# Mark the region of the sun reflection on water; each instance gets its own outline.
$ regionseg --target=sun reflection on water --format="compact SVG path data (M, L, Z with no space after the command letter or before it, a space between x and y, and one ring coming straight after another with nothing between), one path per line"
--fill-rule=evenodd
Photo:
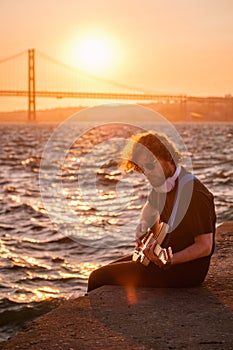
M20 303L39 302L47 300L53 298L57 298L59 297L61 292L59 288L53 288L47 285L33 288L22 287L22 286L15 284L13 288L17 289L17 294L9 294L8 297L12 302Z
M84 277L83 278L87 279L91 273L93 271L101 266L102 265L95 263L85 262L79 265L80 270L80 274Z

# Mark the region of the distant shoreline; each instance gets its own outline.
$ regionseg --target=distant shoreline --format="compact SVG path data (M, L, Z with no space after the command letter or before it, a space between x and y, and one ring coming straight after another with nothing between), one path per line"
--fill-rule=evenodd
M153 104L137 104L140 106L151 109L165 117L169 122L174 123L182 122L189 123L229 123L233 122L233 110L226 110L221 106L215 109L211 108L208 111L205 106L195 108L195 106L188 106L187 113L185 117L181 115L180 107L177 105L160 105L151 103ZM55 108L43 110L38 110L36 113L36 121L28 121L27 110L0 112L0 123L9 124L25 123L27 124L32 123L41 124L56 123L61 123L71 116L86 109L89 109L93 107L78 106L76 107ZM103 117L98 121L109 122L108 118ZM129 122L135 121L129 117L126 121ZM80 114L80 122L85 121Z

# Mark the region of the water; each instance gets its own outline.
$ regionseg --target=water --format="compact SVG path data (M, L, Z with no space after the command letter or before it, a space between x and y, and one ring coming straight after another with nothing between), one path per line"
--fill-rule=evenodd
M1 329L0 340L7 338L15 332L24 322L28 321L58 305L63 299L76 297L85 293L89 273L95 268L132 251L134 246L133 237L134 228L142 205L146 199L148 189L142 176L133 176L129 179L122 177L115 160L111 158L108 163L98 162L90 152L97 139L101 140L106 136L104 130L92 137L84 137L79 144L73 145L63 165L63 184L65 199L75 214L80 220L75 228L69 225L62 230L52 223L44 208L39 189L39 169L42 152L49 137L55 129L55 125L5 125L0 125L1 144L0 159L1 171L0 186L0 247L1 251L0 260L0 325ZM192 160L194 172L207 186L215 196L218 223L232 219L233 193L233 159L233 124L177 124L176 127L185 142ZM93 197L91 202L83 203L77 184L77 173L80 168L81 160L86 162L87 175L81 181L86 196L93 191L88 180L94 170L99 167L96 180L99 197ZM116 152L119 144L101 145L103 153ZM113 130L111 136L107 136L112 138L117 131ZM93 244L98 240L99 246ZM118 188L120 195L115 192ZM130 194L130 203L127 203ZM70 231L71 235L64 234Z

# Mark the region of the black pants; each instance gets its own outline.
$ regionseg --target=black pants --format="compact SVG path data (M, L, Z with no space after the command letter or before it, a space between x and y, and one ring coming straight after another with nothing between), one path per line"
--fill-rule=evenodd
M190 287L200 285L204 280L208 271L210 259L202 258L186 263L171 266L171 268L166 270L160 268L153 263L151 263L147 266L145 266L139 262L132 261L132 256L130 255L113 262L94 271L91 274L88 281L88 292L104 285L116 285L132 287L154 287L163 288L172 287L176 288L183 287Z

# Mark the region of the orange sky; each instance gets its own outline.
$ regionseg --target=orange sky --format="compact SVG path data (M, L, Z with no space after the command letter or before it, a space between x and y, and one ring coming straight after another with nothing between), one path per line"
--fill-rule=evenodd
M97 35L111 50L104 55L109 58L104 67L88 72L109 80L137 87L143 91L152 91L156 93L186 94L193 95L218 95L233 94L233 0L227 0L130 0L21 0L0 0L0 29L1 33L0 60L32 47L69 65L76 65L78 69L83 69L78 57L78 50L81 40L86 40ZM27 99L17 98L0 98L0 110L27 109ZM39 108L71 105L71 101L41 100L37 104ZM0 63L0 90L4 88L4 82L12 72L8 73L4 66ZM20 81L21 77L19 72L14 72L14 76ZM22 75L27 73L26 66L22 70ZM93 57L98 54L93 51ZM41 74L39 66L37 73Z

